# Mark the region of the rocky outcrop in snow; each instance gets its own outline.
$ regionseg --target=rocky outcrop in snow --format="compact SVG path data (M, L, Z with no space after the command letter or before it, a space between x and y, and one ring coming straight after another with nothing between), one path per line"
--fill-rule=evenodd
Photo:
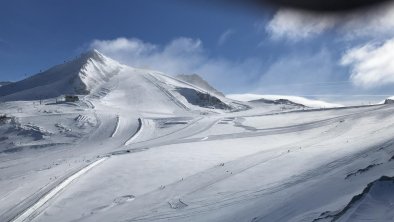
M381 176L382 177L368 184L364 190L359 194L353 197L350 201L341 211L337 212L325 212L318 218L313 221L358 221L371 220L373 217L373 221L391 221L394 216L392 209L392 199L394 196L394 177Z
M267 100L269 99L260 99L256 100L249 101L252 103L263 103L267 104L284 105L289 105L297 107L306 107L305 105L293 102L289 100L285 99Z
M219 99L218 98L207 93L200 92L196 90L189 88L177 88L177 92L186 98L187 101L191 104L198 106L207 108L220 109L227 109L225 110L231 109L231 107L223 102Z

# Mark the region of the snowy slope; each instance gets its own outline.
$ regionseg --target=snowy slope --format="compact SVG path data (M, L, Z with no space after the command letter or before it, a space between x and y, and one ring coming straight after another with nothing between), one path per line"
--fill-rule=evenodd
M191 109L195 109L199 107L207 108L218 111L219 110L234 111L245 110L249 108L249 106L241 102L232 100L222 96L215 94L200 87L184 81L178 79L164 74L159 72L150 72L150 75L163 87L172 95L180 101Z
M335 213L326 212L325 217L321 217L322 219L341 221L355 222L360 221L370 221L389 222L394 220L394 216L393 205L392 201L394 197L394 178L385 176L384 176L370 183L369 183L363 191L359 194L353 197L346 207L339 212Z
M244 101L255 101L261 99L269 100L273 101L278 100L287 100L294 103L303 105L307 107L316 108L327 108L340 107L344 106L340 104L330 103L324 101L308 99L303 97L296 96L276 95L270 95L248 94L229 94L231 95L227 95L227 97L237 100Z
M176 78L184 81L199 87L213 94L223 97L225 96L223 93L217 90L213 87L206 81L203 78L196 74L186 75L188 74L179 74L181 75L177 75Z
M202 120L191 121L187 119L170 120L161 119L162 123L152 130L159 132L178 125L178 130L166 135L147 137L142 141L137 139L126 148L122 148L109 158L72 184L46 207L33 221L113 221L163 221L297 221L333 221L328 215L338 215L358 195L363 192L367 185L383 175L392 176L394 148L392 139L394 114L391 106L368 107L268 114L256 113L252 116L243 114L242 112L209 116ZM370 194L379 202L367 200L353 205L352 211L347 211L351 217L347 219L347 213L336 219L342 221L357 221L357 218L368 218L375 222L381 219L390 219L390 215L376 209L382 209L391 213L392 207L384 196L393 196L392 184L377 184ZM143 127L141 135L153 128L148 124ZM375 212L367 215L361 212Z
M232 104L231 100L216 95L195 85L188 83L155 71L138 69L119 64L119 63L103 55L95 49L82 55L75 60L54 67L44 72L33 76L27 79L1 87L0 94L2 101L23 100L36 100L53 98L68 94L75 95L88 95L89 98L98 99L109 95L109 99L113 104L117 97L119 106L133 106L132 110L154 110L152 105L165 109L176 106L185 110L195 110L214 109L231 111L246 108L237 104ZM168 100L173 102L166 102Z

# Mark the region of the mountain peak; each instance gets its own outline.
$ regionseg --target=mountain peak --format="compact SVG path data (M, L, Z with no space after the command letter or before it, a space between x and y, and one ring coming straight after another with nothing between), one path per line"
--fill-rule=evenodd
M67 94L88 94L95 88L101 84L108 81L112 76L116 74L122 69L122 65L115 61L105 56L96 49L93 49L81 54L78 58L53 67L45 71L41 72L21 81L6 85L0 88L0 95L3 100L30 100L51 98Z
M88 61L90 59L95 60L100 62L104 62L104 60L109 59L109 58L104 55L96 49L92 49L85 52L81 53L79 58L83 60L82 62L84 63Z
M91 49L87 51L82 53L81 56L81 57L90 58L101 59L99 58L106 57L103 54L96 49Z

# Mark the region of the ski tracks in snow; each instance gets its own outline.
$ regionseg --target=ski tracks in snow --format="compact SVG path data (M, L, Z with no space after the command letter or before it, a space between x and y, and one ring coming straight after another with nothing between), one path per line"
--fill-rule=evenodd
M116 117L116 124L113 132L110 137L113 138L116 134L118 132L120 121L120 117L118 114Z
M179 107L187 111L190 111L190 109L183 103L178 99L164 87L161 85L160 84L161 81L159 80L153 75L149 73L149 77L145 77L145 78L158 88L161 91L175 104Z
M138 125L139 123L137 130L124 144L126 146L130 145L141 133L143 129L143 122L142 118L138 118Z
M61 182L52 189L22 213L10 221L15 222L20 222L32 220L35 215L36 217L36 212L47 203L74 181L86 173L93 168L101 163L107 159L109 158L107 157L101 157L103 158L99 159L83 168Z

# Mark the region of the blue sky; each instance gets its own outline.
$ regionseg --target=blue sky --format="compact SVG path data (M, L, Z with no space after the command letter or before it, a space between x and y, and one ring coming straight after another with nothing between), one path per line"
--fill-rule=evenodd
M364 95L382 95L372 99L379 99L389 95L393 95L394 69L390 63L394 57L392 52L394 23L394 8L392 4L384 7L345 15L319 15L278 8L255 9L236 5L225 6L208 1L154 0L115 0L111 1L89 0L82 1L72 0L41 0L31 1L14 0L1 3L0 12L0 80L19 80L67 60L90 48L96 48L104 54L129 65L160 70L169 74L188 73L198 73L218 88L226 93L242 93L289 94L336 100L351 99L372 100Z
M251 34L247 35L243 34L231 40L236 47L217 47L218 40L223 32L232 27L243 33L252 32L254 22L265 16L245 10L220 9L214 5L173 0L156 1L152 0L114 1L92 0L82 1L70 0L58 1L46 0L28 1L17 0L2 3L0 10L1 75L8 79L20 79L25 72L31 74L39 70L58 63L79 53L82 48L89 44L94 39L114 39L119 37L136 38L156 44L165 44L173 39L181 36L201 39L213 55L223 54L234 59L240 58L256 52L254 45L248 44L251 40L257 44L261 37Z

